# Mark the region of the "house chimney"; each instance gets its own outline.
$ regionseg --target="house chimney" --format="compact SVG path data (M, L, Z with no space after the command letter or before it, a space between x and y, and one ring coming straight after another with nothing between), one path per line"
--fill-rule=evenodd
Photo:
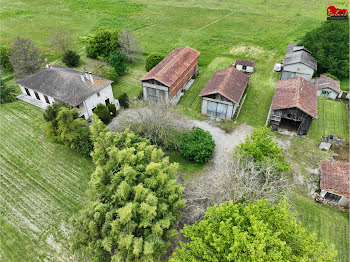
M89 72L90 81L93 83L94 83L94 78L93 80L92 72Z
M83 73L82 74L81 72L80 77L83 83L85 83L85 79Z

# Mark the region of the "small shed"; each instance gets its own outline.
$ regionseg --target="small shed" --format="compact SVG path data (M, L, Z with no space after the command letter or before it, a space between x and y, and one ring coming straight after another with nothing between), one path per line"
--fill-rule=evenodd
M317 118L317 87L308 81L300 77L290 78L292 79L279 80L274 94L269 114L269 125L273 130L277 131L278 127L283 126L291 127L296 131L298 135L306 135L308 131L313 119Z
M234 65L240 71L246 73L253 73L256 61L254 60L241 59L237 59Z
M321 172L320 185L321 191L320 196L325 198L326 200L334 202L345 207L349 206L350 186L350 180L349 169L350 167L349 162L339 161L321 161Z
M322 74L320 77L316 78L314 83L317 87L318 88L317 93L318 96L325 98L335 99L340 96L342 92L340 88L340 81L334 79L330 77L326 74Z
M202 97L202 101L201 112L206 115L227 120L232 119L241 101L244 92L247 86L250 76L245 74L233 67L230 67L225 69L221 70L215 72L208 82L199 95Z

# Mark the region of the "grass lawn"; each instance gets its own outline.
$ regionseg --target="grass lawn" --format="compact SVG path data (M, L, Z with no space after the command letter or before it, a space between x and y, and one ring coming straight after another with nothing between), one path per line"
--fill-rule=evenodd
M349 91L349 79L344 79L340 81L340 86L341 90L345 91Z
M1 261L35 261L49 259L55 261L65 257L64 253L70 247L65 243L60 243L66 236L67 222L73 212L79 208L82 202L89 177L93 170L93 166L90 160L83 158L65 146L50 142L44 135L44 123L41 110L24 102L18 101L0 106L0 135L1 139L0 148L0 247L0 255Z
M346 104L342 101L327 99L322 99L318 98L318 119L313 120L309 132L309 137L319 140L321 136L327 136L330 134L334 134L341 137L345 138L349 140L349 125L348 121Z
M179 163L179 167L178 171L185 174L191 174L200 172L203 168L204 168L205 164L196 163L185 159L177 152L169 152L165 155L169 157L169 161L172 163L174 162Z
M293 207L298 211L298 217L304 225L310 228L310 230L316 233L319 240L326 240L329 244L333 244L338 253L335 261L341 262L345 262L349 261L349 216L348 212L339 210L317 203L309 197L306 197L301 194L295 194L292 199Z

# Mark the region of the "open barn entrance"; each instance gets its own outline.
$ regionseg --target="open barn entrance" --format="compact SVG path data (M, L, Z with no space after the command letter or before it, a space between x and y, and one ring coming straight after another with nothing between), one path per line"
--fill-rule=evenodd
M301 121L296 121L285 118L282 118L280 123L278 127L280 131L281 130L285 130L291 132L295 132L296 134L298 130L301 123Z

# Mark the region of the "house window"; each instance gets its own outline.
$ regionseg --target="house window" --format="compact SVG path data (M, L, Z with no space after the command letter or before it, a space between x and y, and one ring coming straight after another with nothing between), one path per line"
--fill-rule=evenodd
M79 109L81 107L78 105L75 107Z
M337 202L335 203L340 202L338 201L342 198L340 197L342 196L331 193L327 192L325 196L325 199L330 200L328 201Z
M93 113L96 108L95 106L92 110Z
M100 92L97 92L97 96L100 97Z
M40 100L40 98L37 92L35 91L34 90L35 95L38 100Z
M247 68L247 66L243 65L242 68L244 70L248 69Z
M32 96L31 95L29 91L26 87L25 89L26 93L28 96Z
M330 91L324 90L322 90L322 94L326 95L330 95Z
M45 95L44 96L45 100L47 104L50 104L48 97Z
M227 105L219 103L215 103L215 102L208 101L207 112L208 115L211 116L225 119L226 118L227 106Z
M109 103L110 104L109 98L108 97L105 101L106 107Z

